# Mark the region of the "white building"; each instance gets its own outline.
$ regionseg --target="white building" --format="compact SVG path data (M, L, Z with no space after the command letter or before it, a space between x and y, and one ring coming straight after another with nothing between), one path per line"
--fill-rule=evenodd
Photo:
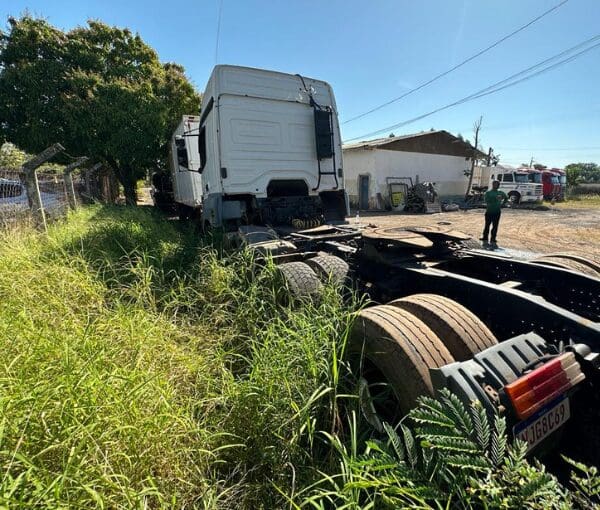
M435 182L437 191L441 199L464 196L467 186L468 178L465 173L471 168L471 157L482 158L486 155L475 150L470 144L446 131L440 130L386 138L344 145L343 152L345 183L352 208L369 209L377 210L389 208L391 203L391 185L395 182L402 182L401 178L410 177L413 182Z

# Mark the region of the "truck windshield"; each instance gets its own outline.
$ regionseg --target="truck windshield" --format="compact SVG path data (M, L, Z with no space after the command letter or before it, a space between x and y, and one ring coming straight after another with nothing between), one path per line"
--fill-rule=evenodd
M524 174L515 174L515 182L524 183L530 182L529 181L529 174L528 174L522 173Z
M566 184L567 180L566 181L566 176L564 175L560 175L559 178L559 182L562 184Z
M542 183L542 175L539 173L530 173L529 175L528 173L528 178L529 182L534 183Z
M552 184L559 184L559 180L558 176L552 176L551 179Z

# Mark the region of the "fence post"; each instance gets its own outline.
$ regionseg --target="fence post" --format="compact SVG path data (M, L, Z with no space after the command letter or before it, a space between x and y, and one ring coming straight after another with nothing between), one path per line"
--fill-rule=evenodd
M41 229L46 230L46 220L43 205L40 194L39 185L36 170L37 168L60 152L65 150L60 144L56 143L46 149L22 165L22 172L24 183L27 193L29 205L36 227Z
M92 190L91 182L93 174L97 172L102 166L102 163L97 163L91 167L86 169L84 175L85 187L87 198L92 202L94 202L96 198L95 196L94 190Z
M77 207L77 204L73 182L72 176L72 172L88 160L88 157L80 157L75 161L66 166L63 172L63 174L67 197L70 209L74 211Z

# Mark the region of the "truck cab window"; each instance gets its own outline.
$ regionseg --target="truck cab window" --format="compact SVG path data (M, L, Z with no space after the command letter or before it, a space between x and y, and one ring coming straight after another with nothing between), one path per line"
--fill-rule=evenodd
M511 174L504 174L503 177L503 182L513 182L513 175Z
M205 107L203 103L203 105L199 123L200 124L200 128L198 140L199 147L200 165L199 171L201 174L206 165L207 160L206 139L206 122L209 115L212 111L214 104L214 99L215 98L211 97Z
M199 171L202 172L205 167L207 158L206 145L206 126L202 126L200 129L199 138L199 149L200 163L200 167Z

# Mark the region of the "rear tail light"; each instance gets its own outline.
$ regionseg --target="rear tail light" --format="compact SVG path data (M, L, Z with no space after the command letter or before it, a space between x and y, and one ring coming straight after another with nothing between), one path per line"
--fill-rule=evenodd
M585 379L580 367L573 353L565 353L548 362L504 387L505 391L512 403L517 415L521 420L530 416L545 405Z

